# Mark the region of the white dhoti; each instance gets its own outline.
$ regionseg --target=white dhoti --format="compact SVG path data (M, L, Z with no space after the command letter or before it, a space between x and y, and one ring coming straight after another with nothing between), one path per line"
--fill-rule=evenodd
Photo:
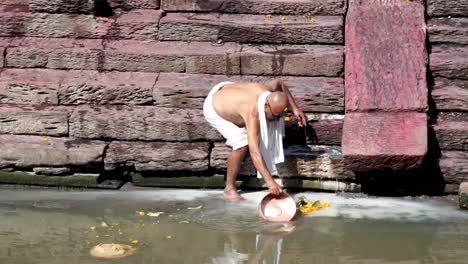
M218 84L214 86L210 92L205 100L203 107L204 116L211 126L221 133L226 140L226 144L235 150L248 145L247 136L247 132L245 127L240 127L231 122L224 119L218 115L213 106L212 98L215 93L225 85L233 82L226 81Z

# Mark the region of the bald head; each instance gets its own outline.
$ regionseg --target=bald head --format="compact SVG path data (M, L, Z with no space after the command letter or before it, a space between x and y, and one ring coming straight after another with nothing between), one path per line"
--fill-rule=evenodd
M267 100L271 107L273 112L277 115L281 115L285 110L288 104L288 99L286 95L282 92L277 91L279 92L274 92L270 94L267 98Z

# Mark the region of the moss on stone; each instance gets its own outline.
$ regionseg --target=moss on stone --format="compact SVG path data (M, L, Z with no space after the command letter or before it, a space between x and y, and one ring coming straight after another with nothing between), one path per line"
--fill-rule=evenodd
M61 186L66 187L89 188L112 189L118 189L123 184L119 181L112 181L108 180L101 182L97 181L98 177L95 175L81 175L77 174L70 176L52 176L36 175L32 173L19 171L8 172L6 171L0 171L0 183L3 184L34 185L43 186Z

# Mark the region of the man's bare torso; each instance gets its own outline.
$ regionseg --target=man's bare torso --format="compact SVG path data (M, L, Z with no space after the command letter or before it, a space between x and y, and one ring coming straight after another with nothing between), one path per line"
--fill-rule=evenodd
M216 111L222 118L235 124L240 127L245 127L245 122L249 115L254 117L258 116L257 103L259 97L262 92L269 90L267 86L257 83L235 83L224 85L222 89L217 92L213 95L213 106Z

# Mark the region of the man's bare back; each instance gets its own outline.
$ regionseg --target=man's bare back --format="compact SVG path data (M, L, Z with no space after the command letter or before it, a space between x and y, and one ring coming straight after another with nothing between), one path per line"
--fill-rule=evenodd
M235 124L240 127L244 127L248 115L258 116L257 101L262 92L272 90L267 86L256 83L234 83L230 84L224 85L222 89L213 95L213 106L217 113L223 118Z

